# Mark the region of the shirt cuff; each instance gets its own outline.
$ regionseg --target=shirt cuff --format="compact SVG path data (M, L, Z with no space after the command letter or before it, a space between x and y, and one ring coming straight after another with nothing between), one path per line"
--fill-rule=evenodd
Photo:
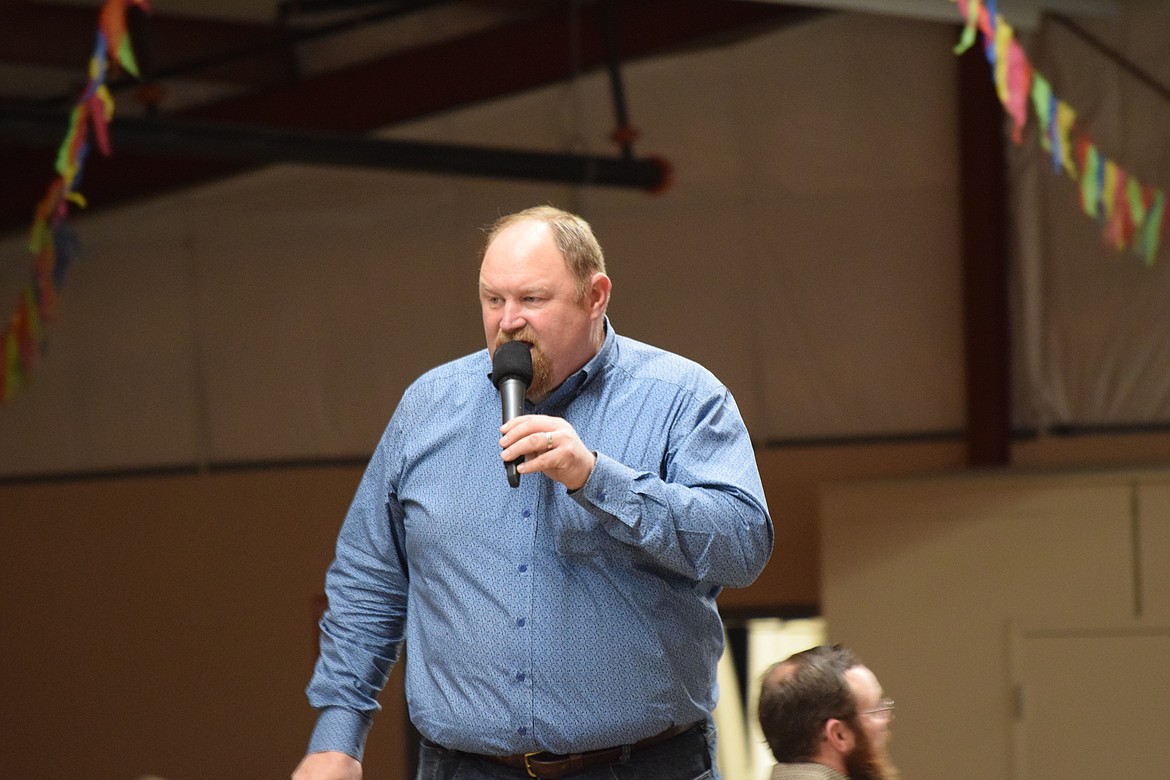
M630 501L630 492L634 473L632 469L610 457L598 452L594 467L582 488L569 494L577 503L592 514L600 513L617 517Z
M366 741L371 724L370 720L359 713L337 707L330 707L321 711L310 739L308 753L328 751L336 751L348 754L360 762L362 758Z

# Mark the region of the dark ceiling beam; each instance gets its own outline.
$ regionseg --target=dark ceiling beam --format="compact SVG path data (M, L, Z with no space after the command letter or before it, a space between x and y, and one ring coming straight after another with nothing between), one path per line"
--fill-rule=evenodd
M124 149L137 153L174 154L242 161L252 164L291 163L448 174L600 186L630 187L656 192L667 188L670 170L666 163L654 158L638 159L383 139L266 127L157 118L115 117L110 129ZM31 109L0 110L0 137L34 139L67 120L62 112Z
M210 62L192 75L205 80L231 83L256 89L293 77L295 64L291 47L277 45L287 35L279 25L239 22L170 14L157 9L149 15L150 43L153 69L160 71L182 68L193 62ZM85 81L89 58L93 50L98 16L96 7L5 0L0 3L0 62L16 65L69 69L76 74L79 88ZM248 57L228 56L241 50L254 52Z
M553 3L540 13L488 30L265 89L184 112L180 118L317 132L364 134L393 124L559 82L600 67L605 59L596 5ZM625 61L706 44L806 20L820 12L768 3L721 0L627 0L617 5L617 29ZM113 134L114 157L89 154L82 190L92 209L143 199L254 168L257 164L195 154L146 155L119 151L119 138ZM26 228L32 211L52 176L53 160L65 128L39 149L25 139L18 144L0 137L0 170L5 172L5 185L0 194L0 232ZM636 94L630 104L631 122L639 122ZM568 44L574 29L582 36L576 47ZM684 99L686 85L680 85L680 99Z

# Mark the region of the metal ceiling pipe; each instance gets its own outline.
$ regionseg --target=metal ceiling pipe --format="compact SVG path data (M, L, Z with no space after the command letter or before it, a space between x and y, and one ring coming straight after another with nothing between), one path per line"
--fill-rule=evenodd
M109 125L113 150L202 158L226 158L266 164L294 163L553 182L574 185L628 187L659 194L670 186L671 166L661 158L626 159L575 154L456 145L307 132L254 126L172 120L165 118L118 117ZM20 108L0 110L0 138L42 148L68 125L68 115L58 111Z

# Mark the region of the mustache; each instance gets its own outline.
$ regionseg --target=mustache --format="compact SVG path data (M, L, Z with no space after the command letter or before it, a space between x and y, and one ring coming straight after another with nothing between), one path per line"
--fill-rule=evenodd
M521 341L526 342L534 347L539 348L540 344L537 335L527 327L514 333L498 333L494 345L497 348L503 344L512 341Z
M494 349L498 349L502 345L511 341L519 341L528 343L531 347L533 362L533 377L529 387L529 394L534 396L542 396L550 390L551 372L551 365L547 355L543 351L540 339L535 332L527 327L512 333L498 332L495 340Z

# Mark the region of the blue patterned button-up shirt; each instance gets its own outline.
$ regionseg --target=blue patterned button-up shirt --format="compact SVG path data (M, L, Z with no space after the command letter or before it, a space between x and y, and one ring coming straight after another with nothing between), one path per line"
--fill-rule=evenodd
M717 698L716 669L724 638L715 600L721 588L749 585L772 553L773 533L749 436L731 394L710 372L692 361L615 334L607 322L607 338L598 354L545 400L525 411L568 419L598 460L585 486L572 493L542 474L523 474L518 488L509 488L499 454L500 403L486 349L429 371L408 388L373 455L343 524L326 583L329 607L323 619L320 657L306 693L320 713L309 751L340 750L360 758L379 692L406 641L406 692L411 720L423 736L446 747L482 754L565 753L625 744L709 716Z

